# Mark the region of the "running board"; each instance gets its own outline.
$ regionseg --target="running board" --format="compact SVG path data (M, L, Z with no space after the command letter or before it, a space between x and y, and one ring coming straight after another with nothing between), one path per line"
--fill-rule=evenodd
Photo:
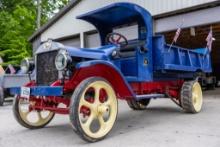
M148 94L146 95L136 95L135 99L138 100L146 99L157 98L163 98L167 97L163 94Z

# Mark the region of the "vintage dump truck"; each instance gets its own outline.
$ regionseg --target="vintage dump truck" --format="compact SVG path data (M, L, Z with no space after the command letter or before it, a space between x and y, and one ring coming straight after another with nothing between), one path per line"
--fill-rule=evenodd
M13 87L10 92L16 95L13 108L14 114L17 121L23 126L30 129L42 128L50 122L56 113L69 115L71 124L78 134L86 141L93 142L103 139L110 131L115 123L118 112L118 99L126 100L131 109L138 110L145 110L151 99L162 98L168 98L172 100L177 104L185 111L191 113L199 113L202 107L203 99L201 87L197 80L199 73L208 73L212 72L210 55L206 48L194 49L192 50L176 46L166 44L164 36L153 36L152 17L148 11L138 5L129 3L116 3L82 15L77 17L94 25L100 34L101 46L96 48L77 48L63 45L57 42L49 41L40 46L36 53L36 80L28 83L22 87ZM133 40L129 40L121 34L113 31L112 29L129 24L138 24L138 37Z

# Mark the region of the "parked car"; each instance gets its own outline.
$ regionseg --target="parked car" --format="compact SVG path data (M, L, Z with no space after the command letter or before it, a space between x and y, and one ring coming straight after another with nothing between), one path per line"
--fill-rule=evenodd
M13 87L21 86L30 81L29 78L28 74L32 74L32 72L34 68L34 63L33 59L29 58L25 58L25 59L21 61L21 65L19 66L11 66L13 65L3 66L3 68L0 64L0 72L1 70L0 79L0 106L3 106L5 101L7 97L11 96L9 90L12 86ZM31 72L27 71L30 70ZM30 69L25 69L28 68Z
M116 3L106 7L87 13L77 17L94 25L100 34L101 46L93 49L65 46L57 42L49 41L41 45L36 53L36 80L31 81L22 87L16 87L11 89L11 93L17 95L13 108L14 115L17 121L24 127L31 129L41 128L48 124L53 118L56 113L69 115L71 124L77 133L86 141L93 142L103 139L110 131L114 125L118 112L118 99L126 100L130 108L137 110L144 110L149 104L151 99L162 98L168 98L172 100L177 104L185 111L191 113L198 113L202 108L203 99L201 87L198 81L198 73L209 73L212 71L209 52L205 48L192 50L166 44L164 37L159 35L153 36L152 16L147 10L137 5L129 3ZM134 40L129 40L123 35L112 30L115 28L130 24L138 24L138 37ZM29 115L35 113L38 119L32 119Z

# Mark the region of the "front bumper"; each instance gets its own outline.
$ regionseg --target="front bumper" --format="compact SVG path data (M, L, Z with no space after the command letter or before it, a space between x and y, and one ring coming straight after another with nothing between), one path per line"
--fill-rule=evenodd
M49 86L32 86L34 87L29 87L30 89L30 96L62 96L63 94L63 87L61 86L57 86L53 87ZM13 87L15 88L10 88L10 94L13 95L20 95L21 93L21 88L23 87Z

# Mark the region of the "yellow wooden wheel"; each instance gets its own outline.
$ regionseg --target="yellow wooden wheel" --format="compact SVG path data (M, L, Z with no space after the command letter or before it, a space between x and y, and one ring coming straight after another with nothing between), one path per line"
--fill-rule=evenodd
M200 84L197 82L196 81L193 85L192 92L192 99L194 108L196 112L199 112L200 111L202 107L203 99L202 90Z
M29 99L21 98L15 98L13 106L13 109L14 115L17 121L23 126L30 129L34 129L41 128L48 124L53 118L54 116L54 112L39 110L32 110L31 111L30 106L35 104L36 103L28 100Z
M103 79L99 78L89 78L81 83L75 91L72 98L73 103L72 106L72 110L70 115L71 121L76 129L80 136L87 141L92 142L97 141L103 138L109 133L113 126L115 122L117 115L117 99L115 93L113 89L109 83Z
M203 101L202 89L199 83L200 82L194 81L187 81L186 83L185 81L182 87L181 94L181 105L183 109L187 112L193 113L197 113L201 111L202 107Z

